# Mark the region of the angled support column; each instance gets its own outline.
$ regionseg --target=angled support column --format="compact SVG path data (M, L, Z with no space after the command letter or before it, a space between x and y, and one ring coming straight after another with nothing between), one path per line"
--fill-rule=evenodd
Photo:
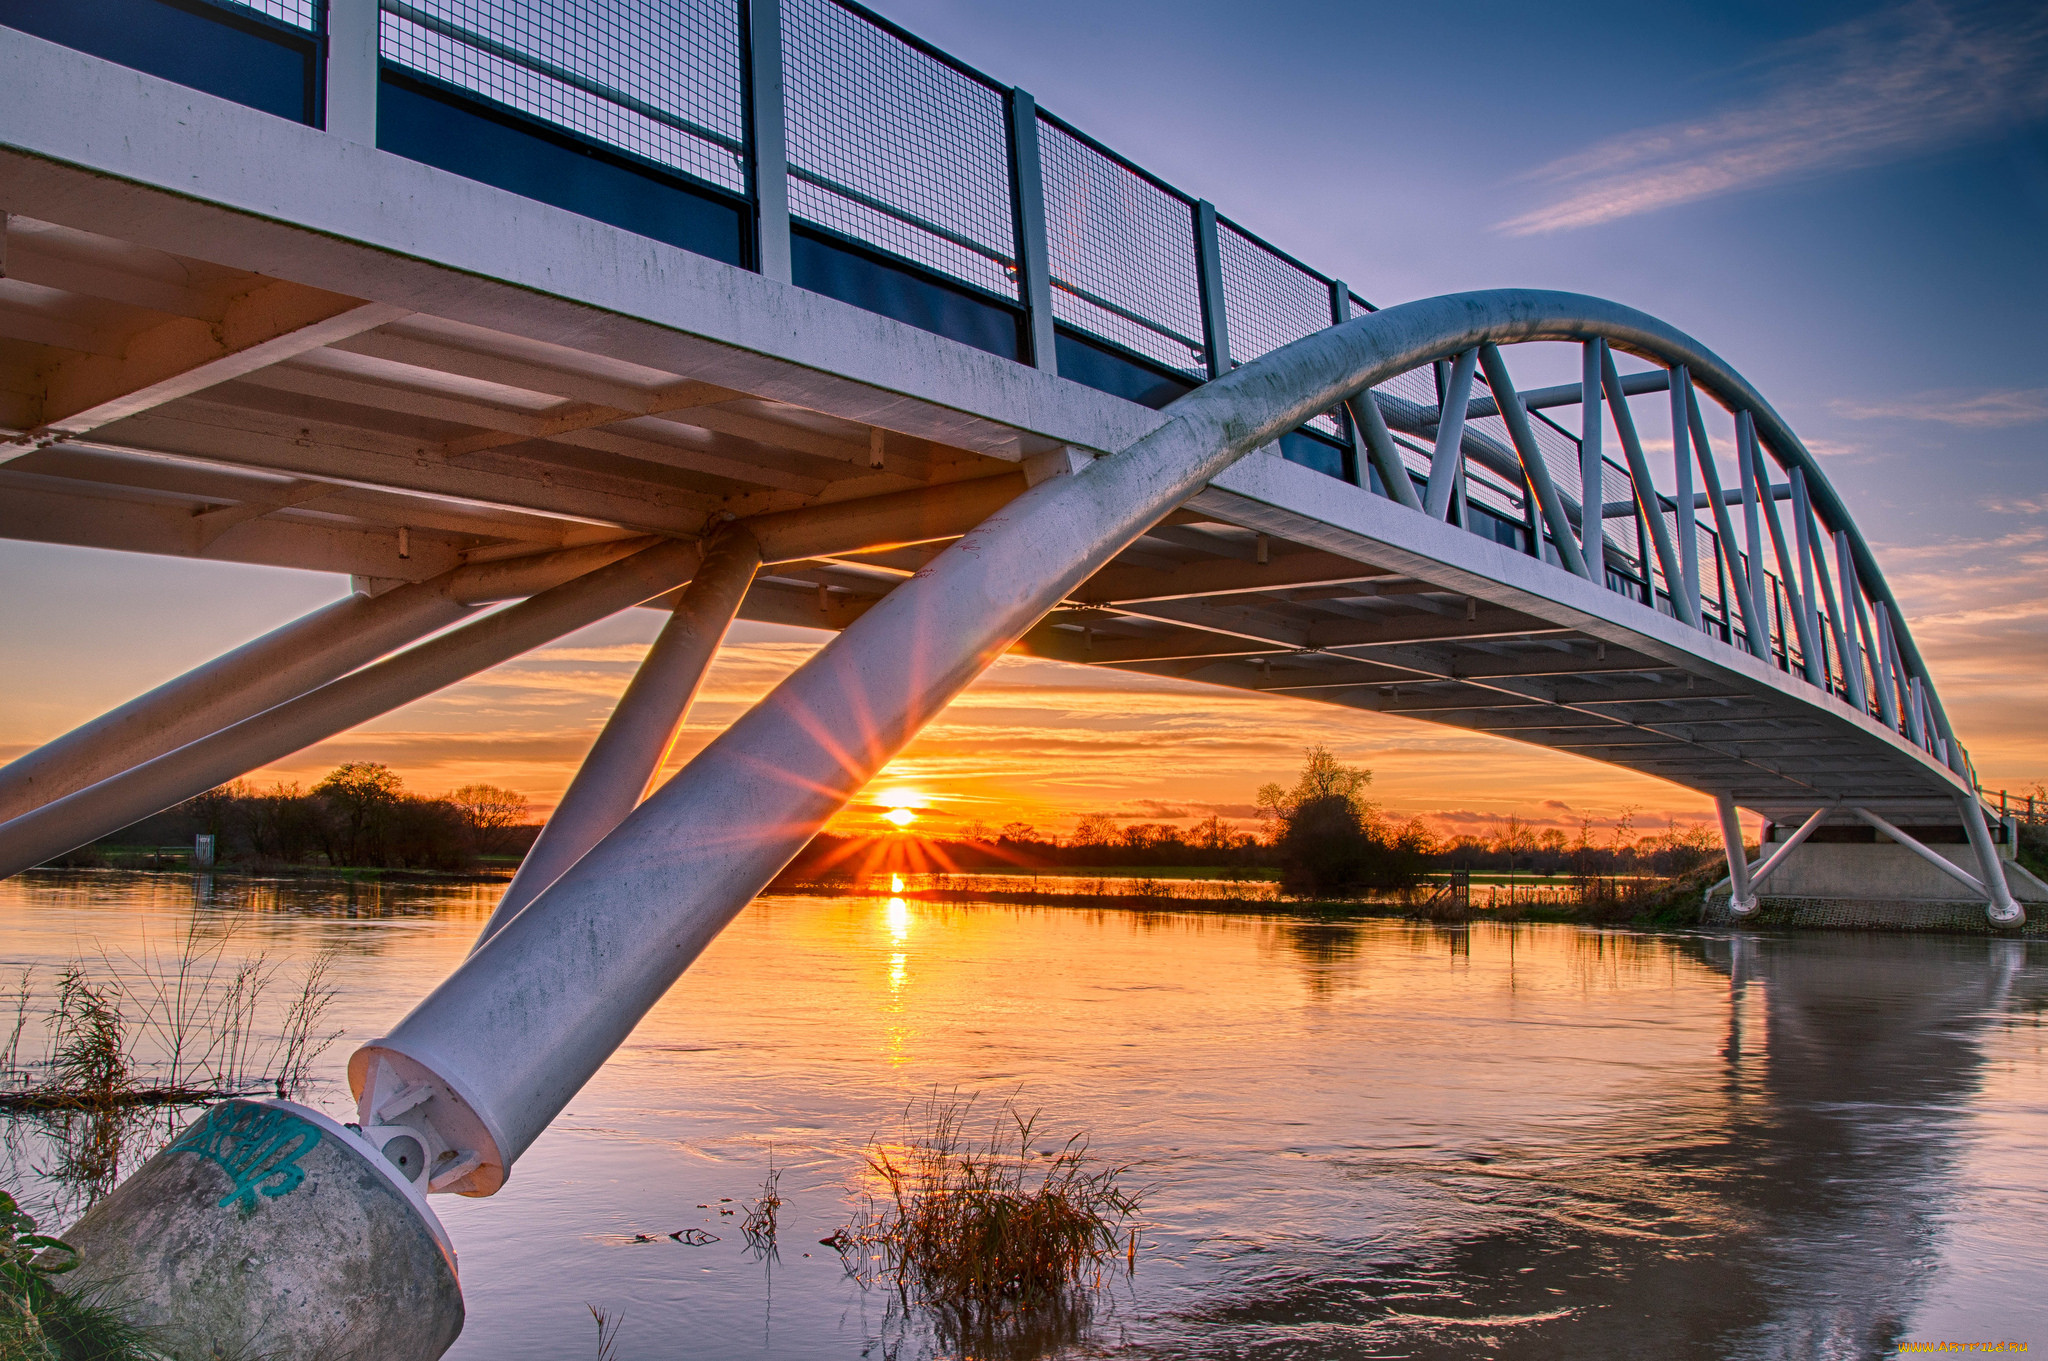
M1423 503L1417 494L1374 394L1368 390L1347 401L1346 405L1351 414L1354 427L1362 439L1373 467L1378 470L1389 497L1411 510L1424 511Z
M1837 805L1832 803L1818 809L1784 842L1778 848L1749 869L1748 878L1752 892L1759 891L1762 883L1785 862L1790 853L1813 834Z
M743 530L730 530L715 540L573 779L479 935L476 949L616 827L638 805L672 746L705 674L760 565L760 546Z
M0 822L5 822L311 690L461 618L470 609L449 591L456 571L430 581L400 586L376 596L350 595L257 638L122 705L21 757L0 771Z
M1957 796L1958 811L1985 878L1973 876L1878 815L1860 807L1852 809L1859 818L1959 882L1984 901L1987 919L1996 927L2011 928L2025 924L2025 910L2013 899L1981 812L1973 796Z
M1715 795L1731 885L1730 916L1740 921L1756 914L1760 906L1751 881L1740 815L1731 795L1724 793Z
M1978 859L1980 872L1987 890L1986 916L1992 926L2004 929L2015 929L2025 924L2026 916L2024 909L2013 896L2000 858L1991 837L1981 803L1974 795L1963 795L1956 799L1965 830Z
M692 575L699 556L695 544L667 541L432 639L0 825L0 877L11 875L497 664L611 614L672 590Z

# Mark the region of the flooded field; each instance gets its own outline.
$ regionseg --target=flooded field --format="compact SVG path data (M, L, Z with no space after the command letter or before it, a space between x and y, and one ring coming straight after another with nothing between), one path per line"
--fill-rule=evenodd
M1147 1190L1135 1272L1114 1271L1092 1309L981 1341L973 1355L1276 1358L1491 1356L1857 1357L1893 1354L1902 1341L2048 1341L2048 1239L2048 1048L2048 946L1982 939L1628 934L1573 927L1290 918L1277 903L1238 913L935 902L881 895L765 897L740 916L488 1200L435 1198L460 1252L469 1319L454 1358L595 1356L591 1304L619 1320L617 1358L908 1358L960 1356L959 1340L885 1289L864 1289L822 1240L850 1221L868 1141L935 1090L1039 1110L1049 1140L1085 1130L1095 1153L1134 1165ZM309 961L326 958L337 993L325 1029L341 1033L300 1098L346 1118L345 1054L396 1020L464 955L497 886L433 888L81 870L0 882L0 972L104 969L192 938L277 968L278 998ZM8 1122L5 1183L57 1223L86 1196L49 1122ZM748 1252L730 1210L756 1192L771 1158L783 1171L779 1253ZM111 1156L130 1162L160 1137L145 1119ZM39 1052L41 1017L27 1016L22 1052Z

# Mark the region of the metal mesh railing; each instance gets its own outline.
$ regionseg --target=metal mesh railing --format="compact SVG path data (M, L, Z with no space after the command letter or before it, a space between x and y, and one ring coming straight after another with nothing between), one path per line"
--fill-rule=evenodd
M1228 223L1218 223L1218 252L1230 353L1233 363L1245 363L1333 324L1329 282L1303 270ZM1310 420L1308 428L1337 437L1343 429L1334 415L1326 414Z
M310 32L317 30L319 17L319 0L227 0L231 5L252 10L293 27Z
M1088 145L1051 120L1041 117L1038 127L1055 319L1143 356L1171 370L1199 378L1207 377L1191 204Z
M379 49L385 61L462 89L609 146L737 192L744 190L743 109L737 8L702 0L563 0L535 3L513 0L383 0Z
M792 214L1008 298L1018 297L1005 110L1002 93L830 0L790 0L784 7L784 73Z

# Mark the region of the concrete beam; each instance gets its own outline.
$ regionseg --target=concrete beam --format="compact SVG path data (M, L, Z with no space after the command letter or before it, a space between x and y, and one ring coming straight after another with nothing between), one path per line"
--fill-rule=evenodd
M265 282L230 301L216 323L175 316L121 341L118 355L86 354L62 360L46 373L39 420L30 438L44 440L84 433L403 317L407 310L390 304L372 303L281 280Z

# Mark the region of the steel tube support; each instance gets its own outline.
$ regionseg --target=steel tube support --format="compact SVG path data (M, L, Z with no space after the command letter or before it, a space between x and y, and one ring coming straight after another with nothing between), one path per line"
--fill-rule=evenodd
M1735 532L1696 395L1688 382L1687 386L1687 415L1692 444L1705 486L1704 496L1710 502L1717 533L1719 556L1726 566L1729 589L1735 592L1752 654L1762 656L1757 647L1761 618L1736 546ZM1726 614L1726 595L1723 591L1723 607Z
M1674 468L1675 527L1683 588L1695 627L1701 626L1701 582L1697 547L1698 527L1692 488L1692 462L1690 454L1688 409L1691 401L1690 373L1683 365L1673 370L1670 388Z
M1818 643L1809 624L1805 606L1796 583L1799 576L1794 563L1793 549L1779 516L1775 500L1764 497L1762 504L1771 542L1779 568L1780 587L1784 591L1802 652L1803 670L1809 682L1818 685ZM1751 452L1756 462L1755 474L1760 485L1770 484L1760 447L1752 441ZM1802 497L1795 483L1795 501Z
M1976 854L1987 895L1986 914L1988 921L1995 927L2009 929L2025 925L2026 915L2022 906L2014 899L1979 799L1973 794L1958 797L1957 803L1966 833Z
M1697 612L1688 612L1671 537L1664 523L1659 499L1612 354L1604 351L1602 357L1604 390L1627 461L1641 519L1646 523L1672 600L1674 613L1683 624L1698 627ZM1654 584L1647 586L1651 599L1645 602L1654 608ZM1650 578L1649 566L1644 563L1644 576Z
M760 546L742 529L715 540L573 779L478 936L478 947L618 825L639 803L669 753L704 676L760 565Z
M1860 711L1868 712L1869 700L1864 665L1870 642L1868 619L1864 608L1847 530L1836 530L1834 539L1837 555L1837 573L1842 597L1841 604L1844 666L1851 704Z
M1900 845L1914 852L1936 868L1949 875L1988 902L1992 899L1991 889L1983 882L1878 815L1862 807L1852 809L1856 816ZM1965 816L1966 832L1968 820Z
M118 707L0 768L0 824L311 690L463 617L469 610L451 590L460 568L427 582L399 586L376 596L352 595L273 630Z
M1731 885L1730 915L1739 921L1754 915L1759 909L1759 902L1753 890L1739 812L1730 793L1716 794L1716 801Z
M1752 598L1753 618L1757 619L1760 632L1751 635L1752 653L1767 662L1772 651L1766 593L1767 572L1762 554L1762 534L1759 497L1771 494L1768 478L1758 478L1762 465L1755 455L1755 432L1753 417L1745 410L1737 413L1737 460L1740 467L1744 512L1744 547L1747 558L1746 574Z
M1803 469L1795 468L1789 474L1793 490L1794 544L1800 579L1800 618L1805 650L1807 679L1823 688L1829 688L1819 617L1819 604L1816 580L1817 550L1813 537L1814 521Z
M1779 847L1750 868L1748 877L1752 891L1759 890L1762 883L1781 866L1789 854L1816 831L1836 805L1830 804L1818 809Z
M420 644L0 825L0 879L18 872L552 640L613 613L674 589L694 571L699 551L693 543L665 542Z
M1497 346L1490 343L1479 348L1489 387L1501 407L1501 414L1564 567L1576 575L1590 579L1590 574L1577 544L1561 498L1530 425L1526 410L1521 406L1509 373ZM1535 547L1541 557L1540 532ZM1581 518L1593 520L1597 528L1598 516Z
M1390 497L1410 509L1423 512L1425 508L1415 489L1374 394L1369 390L1359 394L1346 404L1363 439L1373 466L1377 469Z
M1605 588L1606 572L1604 519L1605 491L1602 445L1604 416L1601 398L1601 357L1605 349L1605 341L1597 337L1582 344L1580 471L1580 547L1589 578Z
M1459 353L1452 367L1439 408L1438 423L1429 476L1425 489L1425 511L1435 519L1444 520L1448 515L1456 478L1461 468L1464 425L1478 353L1476 347Z

